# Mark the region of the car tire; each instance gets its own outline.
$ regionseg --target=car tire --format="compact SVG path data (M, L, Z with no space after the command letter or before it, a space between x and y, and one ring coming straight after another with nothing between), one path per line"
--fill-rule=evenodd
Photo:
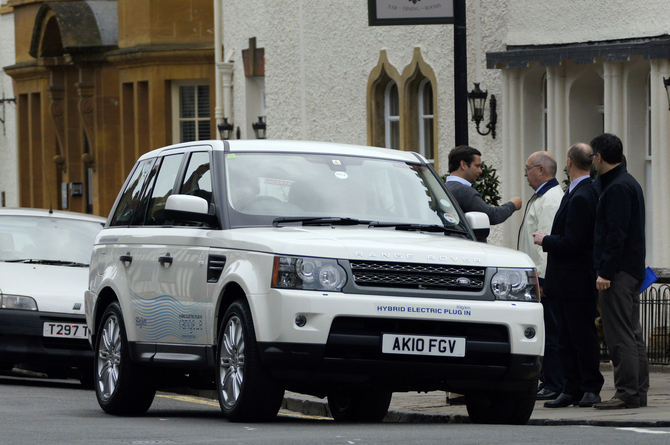
M227 310L221 323L218 337L216 374L217 390L221 410L228 419L236 422L267 421L275 418L281 406L284 390L272 381L261 362L250 309L247 302L243 300L236 300Z
M121 308L117 302L113 302L106 309L97 330L94 366L94 379L95 391L98 402L102 409L109 414L125 416L135 416L144 414L150 407L154 398L156 390L152 384L147 369L132 361L129 352L129 348Z
M537 379L528 382L527 386L523 391L513 392L491 392L487 393L481 392L465 394L465 400L468 414L472 423L485 424L498 424L525 425L530 418L536 402L537 383Z
M328 395L328 404L331 415L337 422L381 422L385 417L388 411L392 396L392 392L378 392L366 391L355 395L337 394Z

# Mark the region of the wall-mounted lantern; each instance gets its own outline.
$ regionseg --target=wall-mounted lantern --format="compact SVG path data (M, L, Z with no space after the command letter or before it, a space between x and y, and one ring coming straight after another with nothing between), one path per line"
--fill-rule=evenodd
M497 122L496 101L495 95L491 94L490 105L490 122L485 126L489 130L483 134L480 130L480 124L484 117L484 113L486 104L486 100L488 95L487 91L482 91L479 86L479 83L474 83L475 87L472 91L468 93L468 100L471 109L472 119L476 124L476 128L478 133L483 136L491 134L494 139L496 135L495 128Z
M219 124L218 125L218 129L222 140L226 140L230 139L232 135L234 130L234 126L233 124L228 122L227 118L223 118L223 122Z
M264 116L259 116L258 120L259 121L252 124L252 127L256 137L256 139L266 139L266 128L267 126L266 121L266 117Z

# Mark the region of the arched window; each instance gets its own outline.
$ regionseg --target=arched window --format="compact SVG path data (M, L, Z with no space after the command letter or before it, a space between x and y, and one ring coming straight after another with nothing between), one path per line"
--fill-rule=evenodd
M399 120L400 108L398 87L396 82L392 81L387 84L385 95L385 145L387 148L400 149L400 124Z
M433 124L434 126L433 99L433 90L430 81L426 78L420 83L418 96L419 100L418 109L420 145L420 153L428 159L433 159L434 155Z

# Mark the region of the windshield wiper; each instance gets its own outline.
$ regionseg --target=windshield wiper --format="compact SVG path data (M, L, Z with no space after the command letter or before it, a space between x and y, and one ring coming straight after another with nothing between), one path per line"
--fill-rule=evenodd
M384 222L371 222L370 225L372 227L393 227L397 230L403 230L410 231L412 230L428 232L433 232L454 233L463 234L467 233L464 230L453 227L449 227L435 224L416 224Z
M361 220L353 218L329 217L279 217L273 220L273 227L278 227L279 224L283 223L300 222L304 226L334 225L359 225L361 224L370 225L374 222L367 220Z
M31 264L54 265L60 265L70 267L87 267L90 265L88 264L70 261L55 260L37 259L17 259L15 260L5 260L5 262L12 263L26 263Z

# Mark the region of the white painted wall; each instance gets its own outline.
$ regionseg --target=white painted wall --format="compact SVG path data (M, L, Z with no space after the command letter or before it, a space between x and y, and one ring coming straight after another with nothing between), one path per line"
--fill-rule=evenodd
M508 0L509 8L505 18L508 31L504 42L509 45L553 44L626 39L663 35L668 33L670 22L667 0L605 0L596 2L589 0L542 1L534 0Z
M16 131L16 105L12 102L5 102L3 115L3 107L0 103L0 118L5 121L4 125L0 122L0 191L5 193L5 207L18 207L18 161ZM15 98L12 84L12 80L1 68L15 63L14 48L14 18L13 13L0 14L0 98ZM7 0L3 0L0 5L5 5Z

